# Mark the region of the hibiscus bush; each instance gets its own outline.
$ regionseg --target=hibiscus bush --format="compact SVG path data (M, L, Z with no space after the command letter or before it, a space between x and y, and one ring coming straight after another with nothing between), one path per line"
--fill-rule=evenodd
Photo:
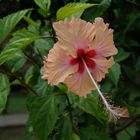
M29 116L26 124L24 140L103 140L121 140L140 139L140 87L140 57L138 52L140 45L139 35L140 27L140 10L139 12L140 4L135 0L46 0L35 0L33 1L11 0L6 1L15 7L6 12L3 6L5 2L0 1L1 14L0 27L0 110L1 116L6 107L9 95L13 92L13 87L22 87L26 92L26 104Z

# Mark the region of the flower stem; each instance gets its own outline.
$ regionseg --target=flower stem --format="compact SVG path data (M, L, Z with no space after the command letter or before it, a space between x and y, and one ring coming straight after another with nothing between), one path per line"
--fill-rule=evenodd
M72 126L75 131L78 132L78 131L75 125L74 124L73 118L72 107L68 96L65 92L64 96L65 95L68 105L69 109L68 107L69 111L69 113Z
M122 117L122 114L118 114L118 113L111 109L111 106L107 101L100 90L96 82L90 72L84 60L83 61L84 65L86 70L88 74L91 79L92 82L95 87L103 102L107 110L111 116L112 117L116 118L121 117Z

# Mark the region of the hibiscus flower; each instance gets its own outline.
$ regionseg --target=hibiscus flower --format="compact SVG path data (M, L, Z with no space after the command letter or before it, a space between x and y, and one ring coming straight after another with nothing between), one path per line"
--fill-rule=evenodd
M47 58L44 62L44 69L43 78L48 80L48 83L52 85L57 85L62 82L66 84L68 88L68 90L78 95L78 96L82 96L86 97L92 90L97 90L99 93L105 105L109 111L112 111L110 106L102 94L97 84L99 82L103 79L108 72L108 69L115 63L112 56L117 54L117 50L114 44L113 37L113 30L109 28L109 24L105 24L102 18L96 18L94 23L87 22L83 20L74 18L70 21L66 21L68 20L56 22L53 25L58 40L50 51Z

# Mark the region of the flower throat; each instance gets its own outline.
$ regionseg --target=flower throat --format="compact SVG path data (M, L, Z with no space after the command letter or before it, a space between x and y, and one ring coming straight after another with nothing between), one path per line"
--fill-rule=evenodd
M78 73L83 73L85 69L85 67L83 61L84 60L88 68L92 70L93 68L94 70L95 65L96 65L94 61L95 60L92 60L96 54L97 53L93 50L92 50L85 52L84 49L78 49L77 52L77 57L76 58L72 58L70 61L71 66L72 65L79 64L78 69Z

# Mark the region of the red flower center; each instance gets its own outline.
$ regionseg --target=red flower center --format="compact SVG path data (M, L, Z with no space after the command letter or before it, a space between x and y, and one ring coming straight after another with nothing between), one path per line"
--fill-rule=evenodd
M94 60L90 59L93 58L96 54L97 53L93 50L89 50L91 51L86 52L82 49L78 49L77 52L77 58L73 58L70 60L70 64L73 65L78 64L79 66L78 67L78 71L79 73L83 73L85 68L84 69L84 65L83 61L85 61L86 64L89 69L93 69L95 67L95 63Z

